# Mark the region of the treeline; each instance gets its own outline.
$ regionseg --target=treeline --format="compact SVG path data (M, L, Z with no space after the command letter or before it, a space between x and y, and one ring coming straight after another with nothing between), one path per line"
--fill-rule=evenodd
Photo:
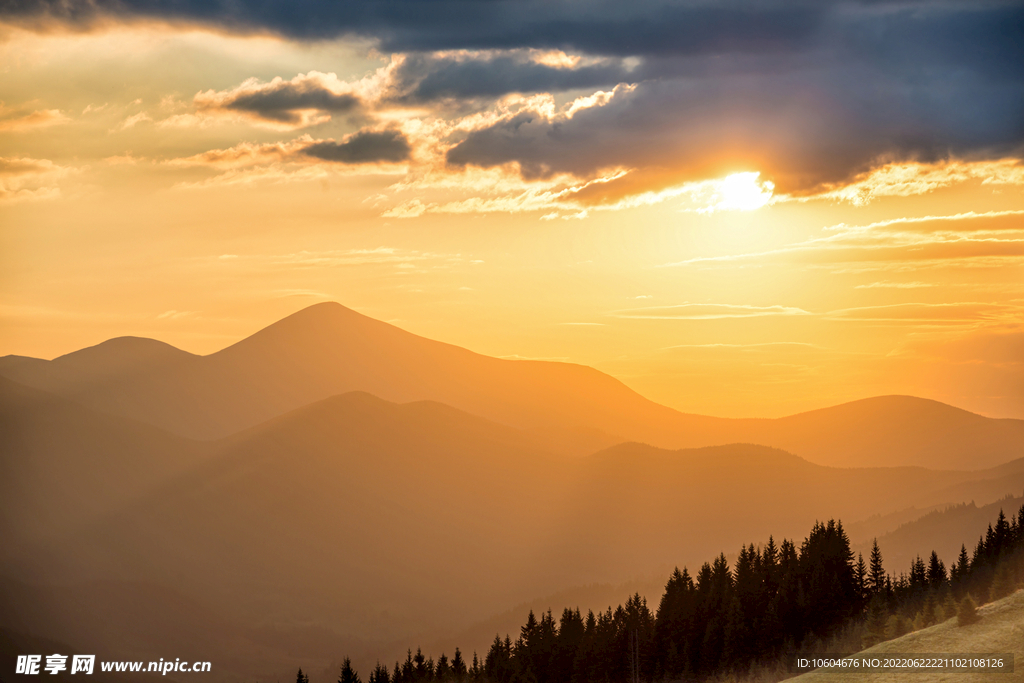
M538 617L531 611L516 640L497 635L485 656L467 665L458 649L450 661L443 653L436 663L418 650L390 669L378 663L367 683L579 683L702 679L728 672L747 672L753 667L777 665L783 656L816 645L824 648L842 634L847 650L853 636L857 649L921 628L1012 592L1024 580L1024 506L1009 521L1002 511L970 554L965 546L949 570L933 551L927 562L919 557L900 575L887 573L876 541L867 561L854 554L841 522L816 523L800 546L789 540L742 547L732 567L723 554L691 575L686 568L672 572L656 612L652 612L645 599L636 594L616 608L583 616L579 609L565 608L557 619L550 611ZM338 683L362 683L347 658Z

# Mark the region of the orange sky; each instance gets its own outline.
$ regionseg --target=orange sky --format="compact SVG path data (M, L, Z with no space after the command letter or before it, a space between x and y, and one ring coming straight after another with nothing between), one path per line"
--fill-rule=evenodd
M197 353L212 352L306 305L330 299L413 332L496 356L567 360L596 366L658 402L689 412L731 416L777 416L874 395L896 393L934 398L993 417L1024 417L1024 169L1015 158L996 155L922 163L881 158L836 182L799 185L774 141L761 151L748 147L646 164L530 172L515 161L486 166L445 162L457 141L528 112L542 121L566 124L633 96L632 85L498 97L473 107L386 99L405 56L380 54L365 40L290 41L283 38L228 36L187 27L134 23L78 32L0 28L0 352L49 358L119 335L149 336ZM238 104L275 90L317 88L335 97L334 104L255 113ZM399 144L395 156L363 161L356 143L364 132L378 145ZM527 54L532 63L578 68L580 56L551 50ZM364 110L345 110L344 97L359 98Z

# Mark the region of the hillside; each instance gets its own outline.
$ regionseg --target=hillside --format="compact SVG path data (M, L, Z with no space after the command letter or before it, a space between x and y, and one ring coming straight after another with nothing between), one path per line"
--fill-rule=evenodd
M936 469L984 469L1024 456L1024 420L993 420L929 400L896 396L872 398L774 420L716 418L680 413L645 399L615 379L591 368L567 363L497 359L414 335L331 302L308 307L217 353L199 357L152 340L122 337L48 361L18 357L0 358L0 376L74 400L92 408L152 424L179 435L199 439L218 439L330 396L360 390L394 402L437 401L499 423L527 430L542 449L582 456L623 441L637 441L667 448L690 448L744 442L779 448L826 466L920 466Z
M789 679L796 683L840 683L853 679L867 683L880 683L906 679L922 683L937 683L951 681L966 683L990 683L996 681L1018 682L1024 679L1024 591L1019 590L1012 595L979 608L980 621L972 626L958 627L955 618L936 625L872 647L861 653L883 655L891 653L1013 653L1015 661L1014 673L917 673L909 674L879 673L839 673L817 670Z

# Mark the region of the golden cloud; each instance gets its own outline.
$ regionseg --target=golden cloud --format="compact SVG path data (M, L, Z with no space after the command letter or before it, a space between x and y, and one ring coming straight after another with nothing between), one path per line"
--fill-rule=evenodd
M58 109L38 110L27 113L21 113L16 110L7 109L0 104L0 132L21 132L27 130L41 128L68 123L71 119L66 116Z
M0 157L0 201L9 202L31 200L53 199L61 195L57 182L72 172L71 168L58 165L49 160L23 157Z

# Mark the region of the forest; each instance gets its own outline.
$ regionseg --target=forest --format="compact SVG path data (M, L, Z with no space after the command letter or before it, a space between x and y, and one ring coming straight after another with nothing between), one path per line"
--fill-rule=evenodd
M1024 506L1009 520L1002 510L970 553L965 544L949 569L933 550L927 561L919 556L900 574L887 572L876 541L867 559L852 552L849 539L840 521L817 522L800 545L789 539L742 546L731 567L724 553L692 574L685 568L672 572L658 607L653 611L638 593L614 609L582 615L578 608L565 608L557 618L550 610L538 618L531 610L516 639L497 635L486 654L467 663L458 647L450 660L444 653L435 661L418 650L390 668L380 663L369 674L367 683L422 683L426 682L525 683L703 680L725 673L743 674L759 667L781 669L798 652L851 652L957 616L962 624L976 618L975 606L1011 594L1024 580ZM363 683L345 657L338 683ZM308 677L299 670L298 683L308 683Z

